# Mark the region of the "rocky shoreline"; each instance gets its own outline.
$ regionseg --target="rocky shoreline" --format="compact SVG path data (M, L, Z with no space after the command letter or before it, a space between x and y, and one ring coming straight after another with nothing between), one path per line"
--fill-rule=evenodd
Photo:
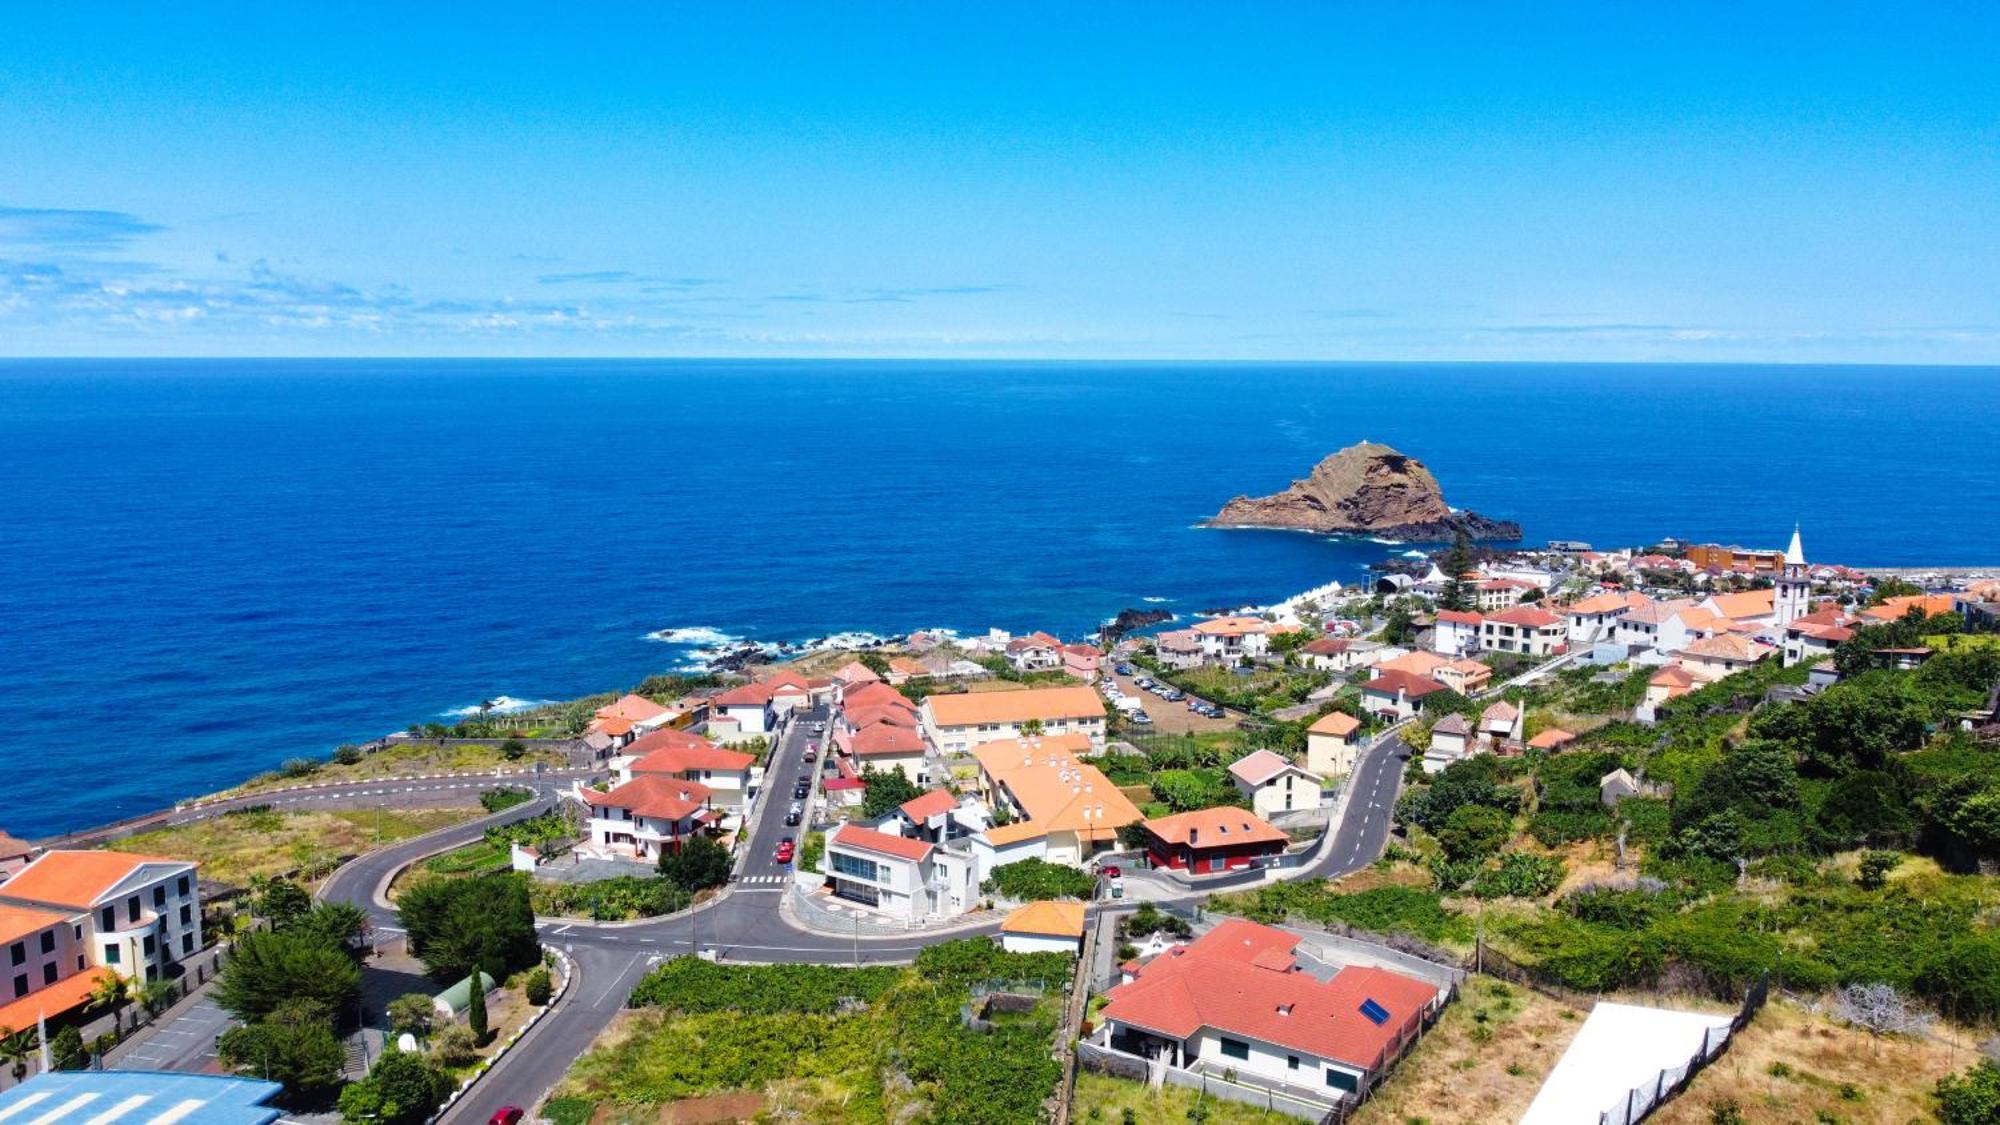
M1306 478L1294 481L1285 491L1261 497L1236 496L1205 524L1212 527L1289 529L1324 534L1362 535L1420 542L1449 541L1461 534L1478 541L1519 541L1523 532L1518 522L1490 518L1476 512L1456 510L1446 503L1440 486L1422 462L1385 445L1364 442L1343 449L1320 461Z

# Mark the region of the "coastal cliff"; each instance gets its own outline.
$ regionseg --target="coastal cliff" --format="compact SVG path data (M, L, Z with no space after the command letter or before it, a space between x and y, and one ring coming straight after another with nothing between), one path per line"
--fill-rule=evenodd
M1518 523L1491 519L1474 512L1454 510L1446 503L1436 479L1421 462L1385 445L1364 442L1342 449L1319 462L1305 479L1294 481L1285 491L1264 497L1239 496L1229 501L1208 523L1213 526L1295 529L1330 534L1370 534L1412 540L1448 540L1462 530L1469 538L1487 540L1519 540L1522 533Z

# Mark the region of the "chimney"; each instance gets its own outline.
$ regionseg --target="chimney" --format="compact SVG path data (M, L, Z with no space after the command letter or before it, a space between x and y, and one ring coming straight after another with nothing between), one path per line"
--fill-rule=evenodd
M1195 827L1190 827L1188 834L1188 842L1191 847L1198 843L1198 835L1199 829Z

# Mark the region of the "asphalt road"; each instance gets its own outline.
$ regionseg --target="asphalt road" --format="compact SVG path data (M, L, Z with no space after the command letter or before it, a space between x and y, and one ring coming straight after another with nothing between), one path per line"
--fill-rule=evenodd
M545 922L539 928L543 942L568 957L574 971L568 991L514 1049L501 1058L440 1120L447 1123L482 1123L504 1106L531 1107L551 1091L622 1007L633 986L660 960L700 949L733 961L767 963L904 963L929 943L996 932L997 923L949 932L890 936L833 935L796 927L780 911L782 884L769 887L740 878L721 897L696 910L664 920L619 924ZM1329 846L1295 877L1337 877L1365 866L1379 856L1389 831L1408 747L1393 737L1371 748L1358 763L1348 809ZM546 793L539 799L496 814L392 846L344 865L321 889L321 898L362 905L384 932L397 932L395 913L375 896L393 874L418 859L477 839L489 825L539 814L556 800ZM755 811L745 876L785 871L768 859L778 836L801 833L782 825L806 736L804 720L788 729L773 749L766 784L773 787ZM1194 902L1207 894L1198 890L1180 901Z
M787 723L768 754L764 779L737 879L737 891L760 893L781 893L791 880L792 863L779 864L774 857L779 840L790 835L801 845L810 823L811 804L817 793L820 760L808 765L802 758L808 741L823 742L823 737L810 734L812 722L831 722L831 708L823 706L800 714ZM792 803L795 782L802 773L812 779L814 787L807 798L800 826L787 826L782 822Z

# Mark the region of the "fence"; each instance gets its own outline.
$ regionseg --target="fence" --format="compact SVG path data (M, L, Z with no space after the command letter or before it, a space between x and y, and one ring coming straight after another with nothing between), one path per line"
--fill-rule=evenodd
M1769 977L1768 973L1748 989L1739 1010L1728 1026L1712 1028L1704 1035L1702 1045L1686 1064L1660 1071L1652 1083L1632 1088L1619 1102L1599 1114L1599 1125L1635 1125L1660 1105L1681 1093L1694 1076L1726 1050L1732 1037L1746 1026L1768 999Z
M1344 1120L1345 1112L1337 1102L1311 1100L1270 1087L1254 1086L1155 1062L1110 1047L1087 1041L1079 1041L1075 1048L1076 1066L1134 1082L1149 1083L1156 1068L1164 1082L1199 1091L1204 1095L1282 1113L1312 1121Z

